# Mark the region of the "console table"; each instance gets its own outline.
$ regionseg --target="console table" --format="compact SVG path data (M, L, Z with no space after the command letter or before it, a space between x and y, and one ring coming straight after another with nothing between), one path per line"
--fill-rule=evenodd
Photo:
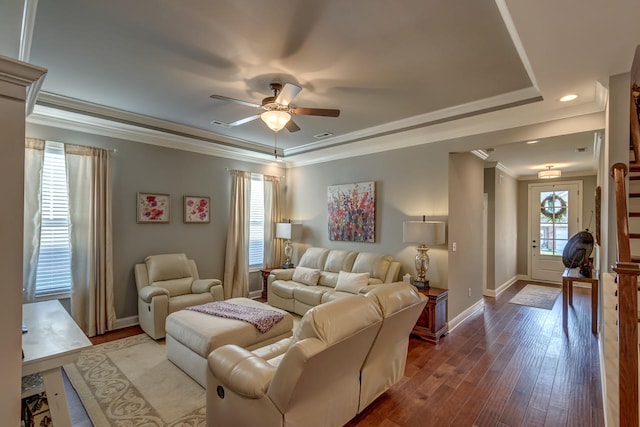
M594 270L594 277L588 277L581 275L578 268L566 268L562 275L562 320L563 328L565 332L568 330L568 305L572 305L573 286L573 282L588 283L591 285L591 307L592 333L597 336L598 304L598 271Z
M22 334L22 345L24 356L22 366L22 376L40 373L43 380L52 420L56 427L72 427L68 405L64 389L61 367L66 364L72 363L78 358L80 351L93 345L57 300L51 300L36 303L24 304L22 310L22 318L28 332Z
M448 298L448 289L430 288L422 289L418 288L418 291L427 297L428 301L415 326L411 333L426 341L437 344L441 336L447 334L446 311L446 302Z

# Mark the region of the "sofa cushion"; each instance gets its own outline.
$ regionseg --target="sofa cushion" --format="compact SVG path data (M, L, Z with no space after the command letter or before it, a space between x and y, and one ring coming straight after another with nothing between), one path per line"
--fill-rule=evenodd
M386 255L382 255L377 253L361 252L356 258L351 272L356 273L362 273L366 272L370 273L371 278L379 279L384 281L390 266L393 261L393 257Z
M331 272L321 271L320 273L320 277L318 283L318 285L332 288L335 288L336 284L337 284L338 274L337 272Z
M322 270L329 272L337 273L341 271L351 271L357 255L357 252L342 250L331 250L328 254L325 264Z
M269 290L279 297L286 299L293 299L293 292L295 288L302 287L307 287L307 285L301 285L296 282L292 281L276 280L269 286Z
M339 271L337 283L335 289L336 291L349 292L349 293L358 294L363 287L367 286L369 278L369 273L352 273L341 271Z
M298 287L293 290L294 299L297 301L310 306L315 306L320 304L322 299L322 295L328 290L322 287L314 286L305 286L303 287Z
M328 253L329 253L329 249L315 247L311 247L306 250L300 259L298 265L300 266L322 270L324 267Z
M192 276L187 257L183 252L179 254L165 254L148 256L145 260L145 263L147 268L149 281L151 283L155 282L188 277Z
M151 287L152 286L160 287L168 290L171 298L178 296L184 295L191 294L191 286L193 281L192 277L185 277L187 278L182 278L160 281L151 283Z
M307 312L300 321L291 340L291 345L306 338L316 338L329 345L339 341L371 325L382 321L381 309L373 301L362 296L349 295L348 297L337 299L329 303L316 306ZM334 321L337 317L341 321Z
M320 275L320 270L311 268L299 266L295 268L292 278L293 281L301 283L306 285L313 286L317 286Z

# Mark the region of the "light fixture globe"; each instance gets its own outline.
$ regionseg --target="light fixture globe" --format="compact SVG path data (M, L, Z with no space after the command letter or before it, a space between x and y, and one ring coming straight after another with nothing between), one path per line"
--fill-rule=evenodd
M546 166L546 169L538 172L538 178L541 179L550 179L557 178L561 176L561 170L557 169L553 169L552 170L553 166Z
M291 118L291 116L288 112L279 110L269 110L264 112L260 115L261 119L266 123L269 128L276 132L280 131L288 122Z

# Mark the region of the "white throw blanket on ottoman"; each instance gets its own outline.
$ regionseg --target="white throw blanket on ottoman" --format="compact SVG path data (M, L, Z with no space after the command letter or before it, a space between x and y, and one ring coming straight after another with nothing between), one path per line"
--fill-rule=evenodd
M292 335L293 323L293 317L286 311L246 298L235 298L224 301L226 305L234 305L253 308L263 311L275 312L276 317L282 316L282 320L276 323L267 331L263 333L255 326L242 320L215 316L190 309L180 310L169 315L166 321L166 338L167 358L204 387L206 386L207 357L214 349L227 344L235 344L250 350L275 342Z

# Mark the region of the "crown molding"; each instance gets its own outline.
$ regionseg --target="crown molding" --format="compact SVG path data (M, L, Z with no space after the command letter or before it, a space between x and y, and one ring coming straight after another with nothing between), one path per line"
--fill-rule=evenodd
M141 143L220 157L247 161L262 164L274 164L273 153L260 153L242 148L217 144L194 137L190 137L123 123L44 106L37 104L33 113L26 120L28 124L41 125L115 138ZM282 167L286 167L286 163L277 163Z
M293 149L279 150L278 156L286 161L278 163L279 167L286 168L302 166L459 138L583 116L593 113L601 113L606 105L607 89L596 84L597 99L574 106L552 110L544 107L545 101L539 102L537 90L531 88L386 124L326 140L322 142ZM29 123L72 129L144 143L229 158L241 159L252 162L273 164L274 160L272 149L261 145L174 123L93 104L48 93L41 93L33 117L29 117Z
M256 153L256 158L261 158L261 154L271 157L273 156L273 148L237 138L229 137L184 125L139 114L87 102L51 93L43 92L39 95L37 102L38 106L49 107L50 110L40 110L42 114L51 114L55 117L63 118L69 121L78 120L78 115L83 116L82 123L90 123L93 119L104 127L109 126L116 131L132 128L145 129L229 147L232 149L237 148L248 152ZM60 112L52 112L56 109Z
M0 55L0 83L7 83L14 88L6 87L3 94L4 97L16 99L25 102L25 112L28 116L32 111L39 91L47 73L47 69L20 61L15 59Z
M349 144L359 141L408 131L436 125L474 116L536 102L543 101L540 93L533 87L524 89L500 95L419 115L354 132L334 137L284 150L284 155L288 157L315 151L320 149Z

